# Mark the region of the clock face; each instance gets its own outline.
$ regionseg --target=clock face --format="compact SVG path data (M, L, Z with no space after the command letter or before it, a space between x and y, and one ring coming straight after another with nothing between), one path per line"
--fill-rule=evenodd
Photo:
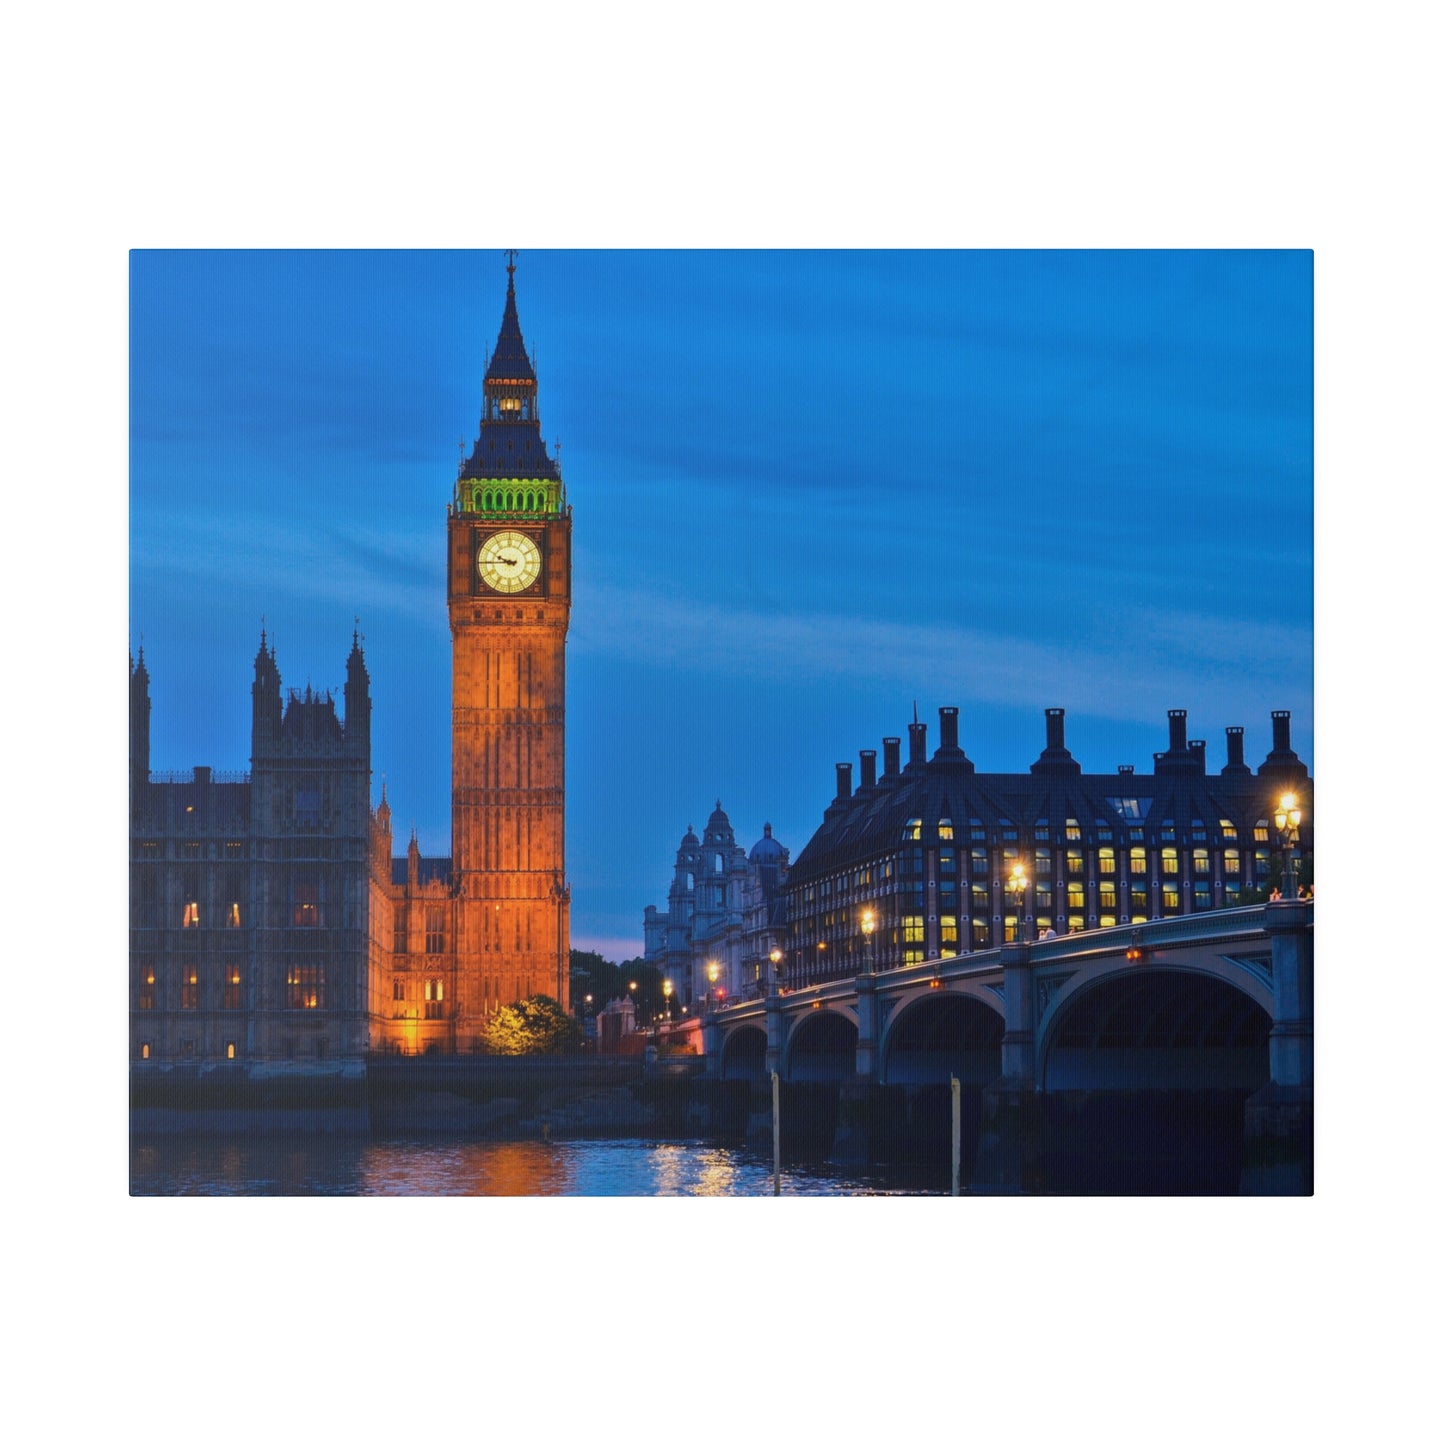
M538 576L541 568L541 556L535 541L526 534L514 531L504 531L492 535L480 545L477 556L478 572L483 583L494 590L504 593L517 593L531 586Z

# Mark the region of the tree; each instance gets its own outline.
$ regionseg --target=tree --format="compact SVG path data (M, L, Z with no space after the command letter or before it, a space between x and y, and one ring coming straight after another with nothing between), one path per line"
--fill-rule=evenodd
M496 1011L481 1035L483 1051L497 1055L558 1054L578 1051L581 1047L582 1029L577 1020L562 1010L556 1000L544 994L536 994Z

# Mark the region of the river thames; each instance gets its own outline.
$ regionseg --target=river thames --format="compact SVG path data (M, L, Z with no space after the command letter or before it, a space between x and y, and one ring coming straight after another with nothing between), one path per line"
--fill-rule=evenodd
M130 1193L135 1196L278 1196L745 1197L773 1194L772 1160L755 1153L702 1142L628 1139L544 1141L384 1140L322 1134L134 1137L130 1149ZM782 1195L822 1197L949 1194L949 1180L933 1171L847 1172L826 1166L788 1167L781 1174Z

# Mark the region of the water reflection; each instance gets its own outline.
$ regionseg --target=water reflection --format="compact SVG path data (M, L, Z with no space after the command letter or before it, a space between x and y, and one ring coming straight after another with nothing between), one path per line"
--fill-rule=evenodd
M375 1140L322 1135L266 1137L169 1137L134 1139L131 1150L131 1193L137 1195L311 1195L537 1197L697 1196L728 1197L772 1194L771 1161L740 1151L701 1143L630 1140L548 1141ZM820 1169L784 1171L783 1194L841 1196L866 1194L942 1192L935 1188Z

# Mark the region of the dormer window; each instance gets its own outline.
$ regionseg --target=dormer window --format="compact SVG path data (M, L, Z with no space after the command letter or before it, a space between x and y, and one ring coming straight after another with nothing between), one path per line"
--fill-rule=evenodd
M905 824L902 831L902 841L912 841L921 839L922 818L911 818Z
M941 841L951 841L954 837L954 829L951 819L943 818L938 821L938 836Z

